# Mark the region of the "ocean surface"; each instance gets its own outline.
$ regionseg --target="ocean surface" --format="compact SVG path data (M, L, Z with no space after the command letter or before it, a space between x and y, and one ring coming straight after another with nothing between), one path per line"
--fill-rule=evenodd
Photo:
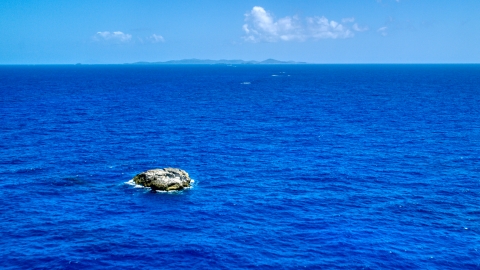
M72 65L68 66L0 66L0 269L480 269L480 65L329 65L213 66ZM195 181L193 188L179 192L157 193L125 183L146 169L176 167L186 170Z

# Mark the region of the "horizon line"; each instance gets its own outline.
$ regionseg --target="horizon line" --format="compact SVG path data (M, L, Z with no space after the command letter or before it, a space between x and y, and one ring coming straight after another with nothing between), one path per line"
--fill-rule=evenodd
M190 66L194 65L201 66L219 66L223 65L254 66L268 66L277 65L281 66L290 65L294 66L303 65L479 65L480 62L442 62L434 63L412 62L389 62L353 63L312 63L308 62L292 63L281 63L261 64L245 63L233 64L215 63L211 64L207 63L173 63L157 62L153 62L139 61L141 62L125 63L56 63L52 64L46 63L41 63L35 64L31 63L27 64L23 63L4 64L0 63L0 66L52 66L56 65L61 66L89 66L112 65L129 65L138 66L142 65L155 66L167 65L184 66ZM176 60L168 60L171 61L178 61Z

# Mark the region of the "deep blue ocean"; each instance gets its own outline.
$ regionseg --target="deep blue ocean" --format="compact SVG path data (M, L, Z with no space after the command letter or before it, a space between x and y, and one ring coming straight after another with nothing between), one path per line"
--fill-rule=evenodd
M480 65L352 65L188 66L122 65L60 66L0 66L0 269L480 269ZM176 167L186 170L195 181L193 188L181 192L157 193L125 183L146 169Z

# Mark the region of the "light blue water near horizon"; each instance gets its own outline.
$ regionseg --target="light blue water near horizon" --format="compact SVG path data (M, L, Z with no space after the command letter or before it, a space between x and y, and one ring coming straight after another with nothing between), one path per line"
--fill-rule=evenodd
M0 267L7 269L159 269L298 269L480 269L480 65L315 65L229 66L154 66L106 65L102 66L0 66L0 227ZM138 172L160 167L179 167L189 172L196 182L192 189L176 193L154 193L125 184Z

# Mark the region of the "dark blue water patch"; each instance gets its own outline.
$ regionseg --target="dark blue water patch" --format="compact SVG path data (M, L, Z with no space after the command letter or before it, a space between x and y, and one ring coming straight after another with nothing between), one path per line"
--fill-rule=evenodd
M298 66L0 66L0 203L0 258L5 269L128 269L132 268L223 269L317 269L479 269L480 263L479 208L480 174L480 80L479 65L310 65ZM158 193L124 184L139 172L168 166L179 167L189 172L195 182L193 189L172 193Z

